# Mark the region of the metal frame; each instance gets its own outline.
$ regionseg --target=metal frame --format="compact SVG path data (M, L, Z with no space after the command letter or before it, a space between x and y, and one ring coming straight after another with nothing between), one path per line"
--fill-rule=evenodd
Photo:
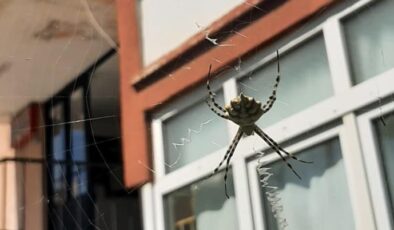
M378 163L378 159L370 121L380 115L380 110L374 110L364 114L357 118L355 113L363 108L376 102L381 98L388 97L394 93L394 67L368 80L356 85L352 84L351 74L346 45L340 21L379 0L360 0L338 13L331 16L324 22L280 48L282 55L320 33L323 33L334 92L333 96L276 123L265 129L279 144L328 124L342 119L342 124L285 148L293 152L338 136L340 140L355 223L357 229L393 229L393 224L387 213L387 196L385 192ZM177 189L197 181L210 173L225 151L224 147L173 172L165 174L162 129L162 122L175 115L202 98L206 94L201 88L194 92L190 93L172 103L154 116L152 127L155 181L150 184L151 188L142 191L148 197L153 197L149 202L148 210L155 214L144 220L154 222L156 226L149 225L145 230L165 230L165 223L163 205L163 196ZM256 161L246 162L256 154L255 150L265 150L269 147L252 136L243 139L238 146L232 165L239 222L239 229L264 229L264 223L261 206L258 195L260 187L255 171ZM272 53L256 62L247 64L241 71L231 71L221 76L226 103L237 94L236 80L246 75L250 72L274 60L276 53ZM229 123L227 130L230 138L237 127ZM394 110L394 105L390 104L381 108L385 113ZM272 154L265 157L273 162L277 157Z

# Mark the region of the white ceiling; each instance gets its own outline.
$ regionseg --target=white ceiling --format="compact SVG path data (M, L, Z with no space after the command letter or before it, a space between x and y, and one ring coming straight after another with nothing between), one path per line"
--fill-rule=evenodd
M62 88L111 48L110 40L117 41L115 6L114 0L0 0L0 116L9 116L15 113L32 101L44 101Z

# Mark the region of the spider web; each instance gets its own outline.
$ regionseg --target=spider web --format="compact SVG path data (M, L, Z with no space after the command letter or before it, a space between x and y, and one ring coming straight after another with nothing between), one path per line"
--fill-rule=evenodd
M88 66L93 66L88 78L88 88L90 93L97 80L95 75L101 68L100 58L111 49L115 50L115 58L118 50L115 21L106 21L105 15L114 15L114 2L110 0L78 0L62 2L55 0L36 0L35 3L43 7L28 6L26 11L8 21L8 28L14 23L28 23L31 30L13 32L23 35L6 34L0 38L0 51L8 46L14 35L17 43L6 56L0 54L0 79L17 63L23 63L18 66L35 72L20 80L16 74L9 80L9 90L0 94L2 103L6 104L12 113L16 113L22 107L19 98L31 98L35 101L42 102L54 95L65 85L71 81L66 75L78 76ZM115 213L104 206L112 205L110 199L98 205L98 197L105 195L106 190L98 187L95 192L87 188L89 182L82 179L87 170L85 166L71 167L75 180L69 181L64 173L62 158L53 161L43 161L37 165L26 162L13 163L9 161L0 166L3 174L3 184L13 180L9 175L15 174L17 178L14 187L8 186L5 193L10 194L15 193L14 202L5 202L6 210L10 210L10 214L1 213L0 220L4 230L29 229L28 223L32 223L32 214L38 210L47 210L41 213L49 218L48 225L63 227L59 229L124 229L123 223L117 223L117 218L124 218L124 213ZM58 122L48 125L42 125L35 128L42 131L49 127L54 131L61 126L82 126L87 124L88 130L92 135L92 139L76 148L86 148L95 152L99 167L103 168L98 176L108 177L112 187L116 188L116 194L120 194L126 200L135 195L140 187L128 188L123 185L122 170L121 164L113 164L108 158L105 145L122 140L119 132L103 138L98 138L103 131L98 129L98 122L105 129L114 124L119 125L119 108L117 104L110 112L86 110L87 118L74 119L68 122ZM165 165L169 168L177 168L186 156L185 148L204 139L205 132L222 120L214 116L192 127L185 128L170 144L168 148L174 156L171 160L166 160ZM62 202L63 193L55 192L49 196L44 192L38 195L36 191L24 191L20 189L34 187L31 173L40 172L42 177L49 175L43 183L56 185L59 178L65 181L62 192L71 194L80 192L85 189L86 200L79 200L73 196L73 205L64 204L61 215L51 207L51 202ZM251 15L249 20L245 18L219 34L213 34L208 28L209 22L196 19L188 22L194 33L201 33L210 44L225 49L233 47L232 43L222 42L222 38L230 34L242 37L247 44L249 38L237 30L253 22L255 15ZM249 62L240 57L235 64L228 66L223 74L230 73L246 74L248 80L253 80L255 70L249 71ZM257 86L247 81L238 83L238 91L242 92L248 89L255 92L265 91L270 94L275 75L273 70L268 86ZM287 226L286 219L280 216L281 205L276 197L277 193L273 187L268 197L272 202L272 208L280 227ZM270 188L267 182L270 176L269 168L259 165L258 170L263 188ZM120 99L116 95L120 89L115 87L106 95L96 95L97 100L109 102ZM225 149L230 143L218 138L209 140L209 144L215 149ZM242 3L254 7L256 15L266 14L268 10L247 1ZM0 4L0 14L13 6L9 0L3 0ZM45 51L40 50L41 42L57 41L58 47L46 47ZM273 44L274 48L264 53L265 56L280 47L287 41L278 41ZM48 75L40 84L35 84L34 74ZM307 23L297 29L294 33L302 34L311 26ZM51 54L46 63L39 62L44 52ZM26 46L22 37L34 37L30 46ZM82 103L90 104L88 92L82 95ZM54 14L54 8L58 4L65 8ZM289 102L278 99L277 104L289 106ZM212 62L221 63L224 62L216 57L211 57ZM178 10L186 13L191 10L184 6ZM138 162L143 166L156 173L153 168ZM92 210L84 210L87 201ZM11 131L23 131L27 127L22 127ZM66 148L59 152L70 152L74 150ZM119 207L121 200L112 199ZM32 90L27 90L30 85L38 86ZM325 15L324 9L315 16ZM56 157L57 152L44 157ZM41 91L48 91L46 88L50 88L49 93L44 95ZM48 65L35 68L38 63ZM75 57L79 62L68 62ZM18 0L16 4L23 4L24 0ZM41 158L27 154L28 158ZM193 189L198 190L200 185L196 184ZM78 88L78 82L75 82L74 89ZM70 144L73 145L73 139L70 135ZM131 214L137 211L128 208ZM17 90L20 94L11 94ZM2 115L9 115L2 110ZM71 159L77 162L81 159ZM210 112L207 106L205 111ZM175 32L171 36L177 36ZM203 7L212 6L208 4Z

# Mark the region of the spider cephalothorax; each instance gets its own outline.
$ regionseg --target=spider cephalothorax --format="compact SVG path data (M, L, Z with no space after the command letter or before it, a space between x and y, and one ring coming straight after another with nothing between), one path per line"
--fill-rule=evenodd
M222 118L230 120L240 126L237 133L222 160L215 169L212 175L219 171L222 164L226 161L226 170L224 178L225 182L225 193L228 198L226 182L230 161L234 153L236 147L243 135L252 135L255 133L263 139L280 157L298 178L302 179L293 168L286 158L286 157L290 157L295 160L305 163L312 163L310 162L301 160L292 155L282 148L277 143L254 123L265 113L271 109L276 99L276 92L280 79L279 54L277 50L277 75L273 90L271 95L265 104L263 105L258 101L251 97L243 95L242 93L231 101L230 104L225 106L225 108L221 107L214 99L214 93L211 91L208 78L207 87L211 101L207 101L208 105L213 112ZM210 65L208 76L210 76L211 67Z
M232 100L231 100L230 104L224 107L228 115L228 119L239 125L246 135L252 135L254 128L254 123L262 116L264 112L261 107L261 102L255 100L254 98L246 96L242 93L239 96Z

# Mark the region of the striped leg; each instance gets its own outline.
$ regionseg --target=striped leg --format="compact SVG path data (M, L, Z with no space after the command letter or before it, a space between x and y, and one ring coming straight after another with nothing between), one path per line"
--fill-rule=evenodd
M214 170L213 173L208 177L212 176L217 173L224 162L228 157L228 156L234 152L235 148L237 145L242 136L242 131L239 129L231 144L227 150L223 158L219 164Z
M265 113L269 111L272 107L274 103L276 100L276 93L280 80L280 69L279 58L279 54L278 50L276 51L277 57L277 75L275 84L271 95L267 101L262 107L262 109L264 112Z
M229 199L229 196L227 190L227 182L228 172L230 164L231 159L235 151L235 149L241 138L242 138L243 132L241 129L242 128L239 128L231 146L232 146L232 151L228 151L230 152L226 153L227 157L227 159L225 173L224 177L225 189L225 194L228 199ZM224 162L225 159L225 157L219 166Z
M287 160L281 153L279 149L268 140L262 131L259 127L255 126L255 128L254 130L267 144L281 157L282 161L286 163L286 164L299 179L301 179L300 175L296 172L292 166Z
M212 111L217 115L225 119L229 119L228 118L226 114L223 114L219 112L213 107L212 106L208 100L206 100L206 102L211 110Z
M215 96L213 92L211 91L209 77L210 79L211 71L211 64L209 67L208 78L206 86L209 93L210 98L214 106L222 112L226 113L226 110L218 104L215 100L214 96Z
M259 127L259 131L260 131L262 135L264 135L266 139L268 139L270 143L276 147L278 149L293 159L303 163L314 163L311 161L306 161L299 159L295 156L289 153L285 150L279 145L270 137L262 130Z

